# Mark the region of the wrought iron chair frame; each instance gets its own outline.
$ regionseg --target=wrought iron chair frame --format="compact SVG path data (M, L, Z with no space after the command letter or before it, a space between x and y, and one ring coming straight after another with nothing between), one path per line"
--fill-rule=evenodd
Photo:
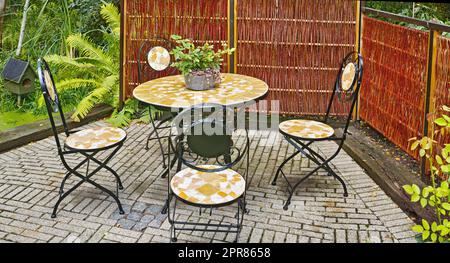
M283 207L284 210L288 210L292 197L299 185L318 171L318 170L323 169L331 176L338 180L342 185L344 192L344 197L348 196L347 186L342 178L335 173L329 164L339 153L340 153L348 133L349 135L348 129L357 100L360 91L363 73L363 60L360 54L356 52L350 52L342 61L332 94L323 123L328 124L331 111L336 94L337 93L339 100L351 100L350 111L347 117L343 131L342 136L336 138L336 135L326 138L311 139L305 138L300 138L284 132L280 128L280 132L284 137L288 143L292 145L295 149L294 153L285 159L278 168L275 176L271 184L275 186L280 173L287 182L289 195ZM316 164L318 166L307 174L295 184L291 184L282 169L290 161L300 153ZM344 67L349 63L353 63L357 66L354 79L350 89L352 93L350 97L344 98L342 96L341 80ZM311 148L312 143L322 141L335 141L338 145L337 150L329 158L324 157L319 153Z
M126 136L119 142L109 146L92 150L85 150L73 149L66 145L62 146L59 137L52 111L59 112L64 132L67 137L78 131L70 131L67 125L63 111L49 66L45 60L41 58L38 61L38 75L46 106L54 137L57 145L58 153L63 165L68 170L61 183L59 191L59 197L53 209L51 217L55 218L59 206L62 201L85 182L89 183L110 196L114 199L118 206L120 214L125 214L118 196L118 191L123 189L123 185L117 172L107 165L114 155L121 149L126 138ZM109 172L115 177L116 183L116 195L110 190L102 186L91 179L101 168ZM64 156L73 155L76 154L81 154L86 158L73 167L69 165ZM82 180L65 192L64 187L67 179L68 179L73 175L74 175ZM44 71L48 72L53 90L55 98L53 101L48 91L49 89L45 80ZM108 150L114 150L102 161L98 160L95 155ZM91 160L99 166L89 173L89 166ZM77 170L85 164L87 165L85 176Z
M153 140L157 140L159 145L160 150L162 154L163 162L163 168L168 169L169 164L165 161L168 154L164 150L162 139L169 139L170 142L169 136L160 136L159 130L169 129L171 125L165 125L173 119L173 114L169 113L165 115L160 116L161 118L157 124L155 122L155 118L153 117L153 113L156 115L159 112L153 112L152 109L153 106L148 106L149 117L152 130L147 138L146 145L146 150L149 150L149 142ZM142 41L138 53L138 59L137 63L138 67L138 80L141 85L144 81L143 77L144 71L144 67L148 67L156 72L151 66L147 59L144 64L141 61L142 55L146 54L146 58L147 57L152 48L158 46L151 43L157 42L161 42L166 44L169 49L174 48L174 44L171 41L161 37L154 37L154 38ZM173 74L176 73L176 69L168 67L170 68L164 70L169 70L169 74ZM165 177L168 171L166 170L162 173L161 177ZM155 107L161 111L165 111L168 109L160 108Z
M212 173L224 171L231 168L241 162L245 155L246 163L245 174L243 177L245 181L245 189L243 194L238 198L229 202L215 205L210 205L198 204L187 201L179 197L172 192L170 185L172 176L169 171L167 190L168 192L168 198L165 207L171 227L171 242L177 242L176 231L196 231L217 232L236 233L236 238L233 242L238 242L239 236L242 226L244 215L249 212L246 208L246 193L248 186L249 163L250 159L249 152L250 146L248 130L245 128L245 145L243 150L238 149L238 156L233 160L227 161L226 153L222 154L226 163L220 163L216 157L216 161L220 167L216 169L206 169L198 166L187 160L183 157L186 152L190 154L185 148L186 143L184 133L176 137L177 138L176 147L176 160L178 161L177 172L181 171L182 164L189 168L203 172L212 172ZM209 210L212 215L212 209L232 205L237 202L236 224L195 223L187 221L175 220L177 203L179 201L191 206L198 207L201 215L202 209ZM230 109L225 106L217 104L202 104L186 109L177 116L177 118L202 107L222 107L226 111ZM174 204L172 214L171 211L171 203L174 199ZM233 110L233 122L235 112ZM201 230L195 227L203 227ZM173 148L169 146L169 151ZM171 156L169 153L169 163ZM225 124L228 121L224 120Z

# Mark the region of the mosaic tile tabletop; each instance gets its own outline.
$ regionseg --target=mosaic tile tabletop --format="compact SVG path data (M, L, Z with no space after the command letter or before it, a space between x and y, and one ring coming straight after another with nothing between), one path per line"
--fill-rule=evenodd
M149 81L137 87L133 92L133 96L137 99L145 103L157 106L172 108L187 108L191 106L203 103L214 103L229 106L233 106L252 101L260 98L267 94L268 90L268 85L263 81L252 77L236 74L222 73L222 82L214 89L203 91L195 91L187 89L182 75L170 76Z

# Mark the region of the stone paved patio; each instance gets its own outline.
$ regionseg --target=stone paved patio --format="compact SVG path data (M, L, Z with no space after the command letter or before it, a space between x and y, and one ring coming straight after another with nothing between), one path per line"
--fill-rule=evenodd
M50 219L51 210L56 200L59 185L64 173L56 148L53 137L14 150L0 155L0 242L169 242L169 223L165 216L159 213L165 199L167 182L158 176L162 170L160 155L156 143L146 152L145 143L149 128L142 125L132 125L128 130L128 138L123 148L110 164L121 176L125 189L119 194L126 212L124 216L118 214L117 207L113 200L91 186L82 186L62 203L56 219ZM324 173L314 176L299 188L288 211L282 210L282 205L287 196L286 183L280 180L277 186L269 185L277 166L293 149L275 132L264 131L251 134L250 186L247 199L250 212L245 218L239 242L414 242L414 233L410 230L413 222L371 179L344 151L331 163L349 186L349 198L343 198L341 184ZM208 213L199 214L198 210L181 206L179 218L195 221L225 222L234 216L234 210L227 208L214 211L211 218ZM234 240L234 235L196 231L179 233L178 242L226 242ZM289 172L295 177L311 169L307 161L297 157ZM99 173L94 179L111 189L115 189L114 179L108 173ZM333 143L320 143L319 148L325 155L333 152L337 146ZM89 126L105 125L99 122ZM68 180L68 186L76 181ZM75 163L78 159L70 159Z

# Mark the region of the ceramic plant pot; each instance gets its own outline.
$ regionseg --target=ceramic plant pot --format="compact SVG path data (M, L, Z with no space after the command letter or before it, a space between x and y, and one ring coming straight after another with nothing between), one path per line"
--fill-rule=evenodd
M194 71L184 76L185 78L186 87L189 89L198 91L207 90L215 88L216 84L220 83L220 73L218 69L207 69L209 70Z

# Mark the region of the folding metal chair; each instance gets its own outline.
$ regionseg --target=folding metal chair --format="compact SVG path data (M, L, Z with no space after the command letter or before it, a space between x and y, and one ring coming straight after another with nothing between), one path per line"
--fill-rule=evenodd
M61 161L67 171L60 186L59 197L54 207L51 218L55 218L58 207L65 198L84 183L86 182L94 186L112 197L116 202L119 208L120 214L125 214L118 196L118 191L123 189L122 183L118 174L108 164L114 155L119 151L127 137L126 132L122 129L110 127L103 127L91 128L78 131L69 131L50 69L46 61L42 58L38 60L38 74L50 121ZM92 180L93 176L102 169L107 171L115 177L116 183L116 194ZM53 114L53 111L59 113L66 138L63 146L60 141ZM76 154L80 154L86 158L74 166L69 165L65 156L72 156ZM68 190L64 190L65 182L73 175L81 179L81 181L77 183ZM95 156L106 151L113 150L103 161L98 160ZM97 167L90 172L90 162L96 163ZM85 172L78 171L86 164Z
M138 77L139 85L149 80L175 74L177 69L170 67L170 65L172 59L169 52L174 48L174 44L169 40L159 37L155 37L151 39L142 41L138 53ZM166 169L168 165L166 161L167 154L164 149L162 139L168 139L168 136L160 136L160 130L168 130L171 126L166 124L171 121L175 115L166 109L160 108L153 106L148 106L148 108L152 130L147 138L146 149L149 150L149 142L153 140L157 140L163 157L163 168ZM158 118L159 120L158 124L156 124L154 116ZM160 111L152 112L152 107ZM165 177L167 171L162 173L162 177Z
M317 172L319 169L323 169L340 182L344 189L344 197L348 196L347 188L345 183L342 178L337 175L329 165L332 160L339 154L348 133L348 129L353 111L354 110L360 89L363 73L363 60L360 54L356 52L352 52L345 57L341 65L327 110L325 117L323 122L299 119L290 120L282 122L279 126L279 130L289 144L295 147L296 151L282 162L277 171L274 179L271 185L275 185L280 173L287 182L288 186L289 197L285 203L283 209L288 210L292 196L301 183ZM300 153L318 166L307 174L295 184L291 184L282 169L290 161ZM335 134L335 130L328 123L333 107L337 108L336 102L349 109L342 136L338 137ZM322 141L335 141L338 145L337 151L329 157L324 157L310 147L315 143Z
M234 125L235 110L216 104L202 104L187 109L180 113L173 121L177 134L176 154L179 163L177 173L172 176L170 172L168 178L168 193L167 212L169 221L171 225L171 242L177 242L176 231L202 231L236 233L235 243L237 242L246 210L246 203L245 199L247 187L249 162L249 137L246 129L245 141L240 148L233 144L232 135L235 130ZM198 207L201 215L202 210L209 210L211 216L212 209L237 204L236 223L204 223L192 222L176 219L177 206L179 201L191 206ZM243 160L246 155L246 165L245 176L231 169ZM181 164L186 165L186 169L181 170ZM174 199L173 210L171 207L172 199Z

